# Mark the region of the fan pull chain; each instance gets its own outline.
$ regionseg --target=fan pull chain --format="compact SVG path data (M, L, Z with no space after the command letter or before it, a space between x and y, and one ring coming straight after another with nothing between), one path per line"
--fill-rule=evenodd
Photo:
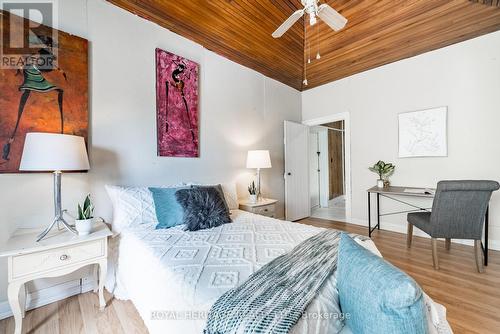
M306 86L308 85L307 74L307 66L310 62L310 56L308 55L308 57L307 62L304 58L304 76L303 85ZM307 27L308 26L304 25L304 45L306 48L308 48ZM306 50L306 54L308 54L308 49L307 49Z
M319 24L316 24L316 34L317 50L316 59L319 60L321 59L320 51L320 47L319 32Z
M307 46L308 60L308 64L312 63L311 62L311 44L309 39L307 42Z

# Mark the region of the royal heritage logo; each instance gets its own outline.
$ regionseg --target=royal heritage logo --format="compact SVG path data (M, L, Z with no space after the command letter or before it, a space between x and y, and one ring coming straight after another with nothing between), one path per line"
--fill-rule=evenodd
M18 70L32 65L40 70L51 70L57 66L58 38L58 0L33 0L27 1L5 0L0 0L1 18L1 27L0 69L11 69ZM49 30L48 26L54 28Z

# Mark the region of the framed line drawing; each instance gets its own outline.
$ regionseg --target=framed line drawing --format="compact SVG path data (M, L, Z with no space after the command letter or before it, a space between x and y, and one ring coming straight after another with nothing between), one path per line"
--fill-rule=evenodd
M439 107L430 109L418 111L401 113L398 115L399 137L399 158L418 157L443 157L447 156L447 107Z

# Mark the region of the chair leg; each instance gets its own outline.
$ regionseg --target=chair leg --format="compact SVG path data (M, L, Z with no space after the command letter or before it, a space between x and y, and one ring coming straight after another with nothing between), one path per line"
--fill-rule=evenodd
M445 246L446 250L450 250L451 246L451 238L446 238L445 241Z
M413 231L413 225L410 223L408 223L407 230L407 248L409 248L411 247Z
M439 264L437 248L437 243L438 239L436 238L432 238L431 241L432 247L432 251L433 263L434 269L439 270Z
M475 258L477 270L479 273L483 273L484 271L484 265L483 254L481 244L481 240L475 240L474 242Z

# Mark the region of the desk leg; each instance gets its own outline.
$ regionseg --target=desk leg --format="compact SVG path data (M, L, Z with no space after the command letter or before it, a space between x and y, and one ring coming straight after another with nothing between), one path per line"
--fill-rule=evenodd
M487 266L488 264L488 239L489 221L489 206L488 206L486 211L485 218L485 238L484 257L484 265Z
M106 279L107 271L107 261L108 260L104 259L99 261L99 280L98 291L99 299L100 311L103 311L106 306L106 302L104 296L104 284Z
M380 230L380 203L379 205L380 201L380 195L381 194L377 193L377 229Z
M14 334L21 334L22 330L23 312L19 298L20 289L25 284L21 282L11 282L8 286L8 298L11 309L14 317L15 323L15 329Z
M369 237L371 237L371 205L370 196L370 192L366 193L368 194L368 223L369 233Z

